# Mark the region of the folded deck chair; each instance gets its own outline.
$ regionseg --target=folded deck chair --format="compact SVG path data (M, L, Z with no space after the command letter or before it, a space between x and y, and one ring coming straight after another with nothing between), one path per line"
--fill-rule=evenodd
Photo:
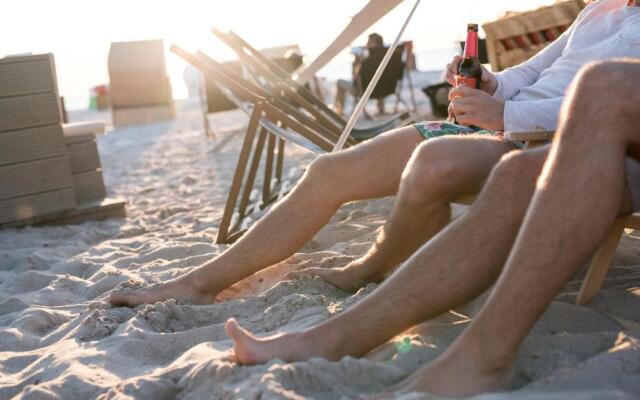
M579 305L584 305L591 301L598 293L605 279L614 257L617 248L625 229L640 229L640 212L632 215L618 218L613 224L605 238L592 257L586 274L583 280L575 301ZM549 132L542 131L538 132L505 132L505 139L517 142L525 142L527 149L545 144L553 138L554 132ZM475 195L463 196L456 200L456 203L470 205L475 199Z
M331 151L337 139L321 129L311 118L270 96L261 89L218 62L201 53L193 54L173 45L170 50L200 70L206 78L211 80L242 110L249 115L250 120L248 125L218 234L217 243L229 243L235 241L247 228L247 217L254 212L261 212L288 191L288 182L282 179L284 148L285 141L291 142L315 153L319 154ZM263 179L262 200L250 206L251 194L261 160L266 143L266 159Z
M292 79L287 72L250 45L233 32L224 33L214 28L212 32L238 55L239 60L248 70L252 71L258 81L264 83L268 90L280 92L284 100L288 100L293 106L299 107L315 117L329 128L333 127L340 134L346 125L346 121L332 110L304 86ZM379 124L368 128L357 128L352 131L351 138L358 140L366 140L392 129L410 124L415 121L410 114L405 112Z

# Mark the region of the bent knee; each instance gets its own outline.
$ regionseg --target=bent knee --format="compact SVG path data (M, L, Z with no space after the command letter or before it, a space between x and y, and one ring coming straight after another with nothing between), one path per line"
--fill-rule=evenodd
M595 104L598 108L602 107L608 116L615 118L621 115L637 115L637 105L640 100L640 92L634 83L640 74L640 62L631 60L596 61L586 65L578 72L573 87L574 96L583 100L587 104Z
M415 151L403 174L401 185L404 200L413 203L421 203L436 198L455 196L460 180L465 173L465 164L460 162L447 151L447 146L444 142L437 139L433 139L419 145Z
M530 151L514 150L504 155L493 170L492 175L493 179L508 185L513 185L523 181L530 181L533 186L535 178L539 175L545 160L548 153L548 147Z
M301 183L310 188L315 188L321 190L327 188L331 182L335 182L334 178L338 176L335 171L337 170L335 159L331 154L322 154L309 164L301 181Z

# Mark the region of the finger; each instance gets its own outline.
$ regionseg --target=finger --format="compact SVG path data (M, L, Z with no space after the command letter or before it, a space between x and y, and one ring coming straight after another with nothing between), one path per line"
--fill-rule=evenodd
M481 81L485 82L489 82L491 77L491 74L486 68L482 67Z
M468 97L457 97L451 102L454 103L458 106L472 107L478 103L474 98Z
M456 98L461 96L462 94L460 87L453 87L449 92L448 97L449 101L453 101Z
M467 113L462 113L464 114L457 115L456 118L459 124L467 126L470 125L474 125L475 119L473 114Z
M455 102L450 103L452 104L452 110L456 118L470 111L471 106L470 108L468 105L459 103L454 101Z
M454 70L456 73L459 67L459 66L463 59L461 56L457 55L453 58L451 65L452 64L453 68L454 66Z
M476 90L465 85L460 85L460 86L453 88L449 93L449 100L452 101L457 98L462 97L468 97L473 96L475 95L477 91Z
M455 76L457 73L462 57L458 56L455 56L451 63L448 64L446 68L446 79L449 84L454 85L455 83Z
M453 120L455 116L453 111L452 104L451 102L448 107L448 118L449 120Z

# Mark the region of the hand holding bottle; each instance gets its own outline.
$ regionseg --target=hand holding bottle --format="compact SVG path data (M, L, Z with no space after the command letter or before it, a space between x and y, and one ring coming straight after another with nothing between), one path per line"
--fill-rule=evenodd
M486 92L491 95L495 93L498 83L496 78L494 74L490 72L482 65L482 73L480 83L480 89ZM464 59L462 56L456 55L453 59L451 63L447 65L446 80L449 83L453 86L455 86L455 78L457 74L460 64Z

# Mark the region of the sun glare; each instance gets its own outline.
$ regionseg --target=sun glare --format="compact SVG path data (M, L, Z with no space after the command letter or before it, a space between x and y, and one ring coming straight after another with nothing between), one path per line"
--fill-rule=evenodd
M174 43L189 50L202 49L218 60L233 59L233 53L216 39L209 31L213 27L223 30L233 30L257 47L261 48L292 44L299 44L308 61L322 50L349 22L349 18L366 4L368 0L329 0L314 2L294 0L259 1L255 0L217 1L162 1L140 0L136 1L114 0L97 8L94 3L77 0L58 2L43 0L21 0L8 6L8 17L0 26L0 37L12 39L3 41L0 56L8 54L53 52L56 60L60 91L71 108L83 108L87 106L90 87L108 82L107 59L110 42L162 38L167 49ZM549 0L510 1L502 0L471 1L465 0L452 7L450 2L423 0L404 36L414 41L416 52L435 49L452 48L454 41L464 35L464 23L490 21L508 9L529 9L553 1ZM413 3L407 0L368 30L381 33L387 42L392 41ZM184 97L187 91L182 79L185 63L167 51L167 66L175 96ZM333 79L345 76L332 76L349 73L347 51L338 56L336 62L347 65L339 68L329 66L325 71ZM438 63L425 63L431 67ZM28 15L29 23L24 23Z

